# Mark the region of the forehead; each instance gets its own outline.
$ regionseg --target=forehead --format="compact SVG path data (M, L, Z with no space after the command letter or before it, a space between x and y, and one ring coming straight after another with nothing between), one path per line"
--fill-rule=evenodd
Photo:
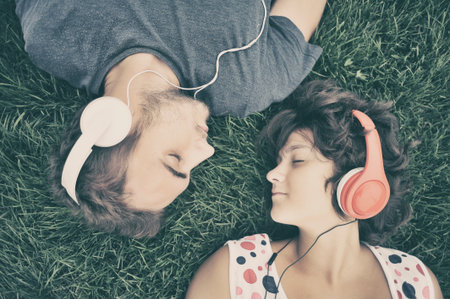
M298 130L291 133L286 142L280 150L278 154L277 160L280 160L284 156L288 155L294 152L299 152L303 153L307 155L313 154L316 158L323 157L320 153L314 146L313 133L309 130Z
M294 131L289 137L285 144L279 152L278 159L293 152L299 152L306 157L318 160L323 162L328 161L332 161L327 158L321 153L319 149L314 146L314 140L313 133L307 129L302 130Z
M289 149L293 147L300 148L307 148L311 150L314 148L314 140L312 132L309 130L298 130L291 133L286 142L283 146L281 150L285 150Z

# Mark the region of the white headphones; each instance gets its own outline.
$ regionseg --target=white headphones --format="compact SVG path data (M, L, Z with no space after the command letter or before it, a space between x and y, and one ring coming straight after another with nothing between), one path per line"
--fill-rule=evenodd
M131 113L127 105L117 98L111 97L102 97L93 101L87 105L82 114L80 119L81 135L71 150L64 165L61 181L62 186L66 189L71 198L79 205L75 190L77 179L81 169L91 152L93 146L106 147L111 147L121 142L128 134L131 128L132 120Z
M216 72L212 79L207 83L197 87L186 88L174 84L168 80L161 74L156 71L150 70L144 70L134 75L129 81L127 87L127 98L128 106L118 98L111 97L107 96L96 99L87 105L82 114L80 120L80 125L82 134L71 150L64 165L62 174L61 183L75 203L79 204L76 194L76 183L81 169L91 152L93 146L106 147L111 147L121 142L128 134L131 128L132 122L132 116L129 108L130 104L129 88L132 82L136 77L144 73L153 73L157 75L172 86L182 90L195 90L194 98L196 98L197 93L214 83L218 76L220 57L227 53L240 51L250 48L259 39L263 32L267 16L267 9L264 0L261 0L264 10L264 16L260 31L256 38L243 47L224 50L219 53L216 58Z

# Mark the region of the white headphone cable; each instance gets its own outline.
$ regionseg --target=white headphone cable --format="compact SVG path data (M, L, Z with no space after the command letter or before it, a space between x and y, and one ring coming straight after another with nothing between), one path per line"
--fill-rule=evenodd
M194 99L197 99L197 94L204 89L215 82L218 78L219 66L219 61L222 55L227 54L225 53L235 52L247 49L254 45L258 40L262 34L264 30L267 17L267 8L264 0L261 0L264 10L264 16L260 31L256 38L254 39L246 45L242 47L238 48L233 48L221 51L217 56L216 61L216 70L215 74L211 80L207 83L197 87L192 87L188 88L179 86L171 82L161 74L159 72L151 70L146 70L139 72L133 76L131 78L128 83L127 88L127 102L130 107L130 99L129 92L130 86L133 80L138 76L144 73L153 73L157 75L170 85L178 89L182 90L191 91L196 90L194 94Z

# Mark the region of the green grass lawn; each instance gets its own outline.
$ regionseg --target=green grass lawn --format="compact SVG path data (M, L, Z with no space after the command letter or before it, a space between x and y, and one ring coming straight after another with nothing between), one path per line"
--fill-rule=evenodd
M277 107L273 107L262 113L243 119L227 117L211 118L211 141L217 153L193 172L193 181L187 191L167 209L168 218L161 232L153 239L131 239L94 231L72 218L66 208L55 202L49 191L46 175L48 154L58 142L60 134L77 110L89 100L86 93L50 76L33 66L23 49L24 43L12 0L1 0L0 5L0 292L0 297L9 298L182 298L195 271L204 260L227 240L262 231L265 224L264 193L266 165L255 152L253 144L256 135ZM394 1L330 0L319 29L311 42L321 45L325 51L306 80L332 78L341 86L372 100L394 100L394 110L401 123L401 140L417 145L410 151L409 174L413 183L408 199L414 210L412 220L388 241L388 245L418 256L431 268L439 280L445 297L450 297L450 264L449 139L448 128L450 124L449 80L450 76L449 4L447 0L418 1L414 0Z

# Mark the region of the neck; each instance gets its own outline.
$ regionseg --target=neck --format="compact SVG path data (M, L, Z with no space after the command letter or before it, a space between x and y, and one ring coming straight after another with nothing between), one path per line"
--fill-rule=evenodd
M110 70L105 79L104 95L116 97L128 104L127 93L127 86L133 76L140 72L147 70L151 70L157 72L173 84L179 85L178 79L170 67L154 55L145 53L139 53L130 56L124 59ZM129 91L130 103L130 108L133 112L140 102L138 99L143 90L157 92L172 89L174 88L166 82L166 81L156 74L151 72L147 72L135 77L131 83Z
M354 222L347 225L335 228L321 236L307 254L298 262L293 266L310 275L318 275L325 278L331 285L337 283L353 265L353 261L357 261L363 250L359 242L358 223ZM305 254L310 247L321 233L331 228L331 226L321 230L313 229L299 228L300 233L296 241L292 244L290 252L285 253L289 255L289 259L293 262ZM343 224L348 222L341 222Z

